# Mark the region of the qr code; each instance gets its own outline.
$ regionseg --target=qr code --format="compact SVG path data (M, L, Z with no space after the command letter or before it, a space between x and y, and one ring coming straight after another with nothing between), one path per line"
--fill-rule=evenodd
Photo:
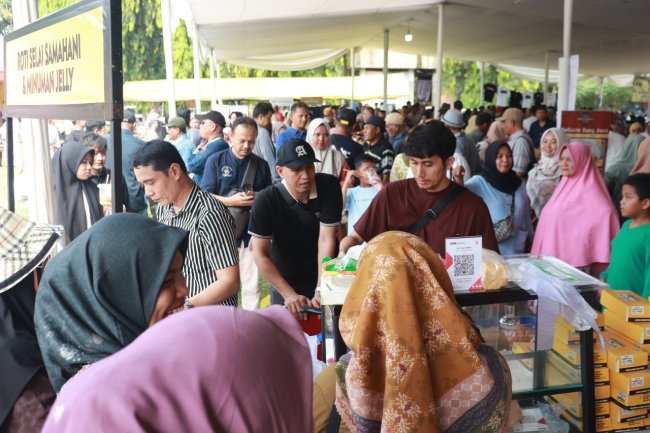
M459 255L455 256L455 261L454 275L455 277L462 276L471 276L474 272L474 255Z

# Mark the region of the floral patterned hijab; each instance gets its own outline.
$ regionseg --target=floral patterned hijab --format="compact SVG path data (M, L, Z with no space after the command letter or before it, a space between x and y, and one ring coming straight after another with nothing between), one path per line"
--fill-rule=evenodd
M352 432L500 432L505 430L511 392L511 376L503 358L485 344L470 319L456 304L450 279L440 259L421 239L406 233L393 231L385 233L373 239L362 254L356 279L345 301L340 320L341 335L351 351L337 363L337 409Z

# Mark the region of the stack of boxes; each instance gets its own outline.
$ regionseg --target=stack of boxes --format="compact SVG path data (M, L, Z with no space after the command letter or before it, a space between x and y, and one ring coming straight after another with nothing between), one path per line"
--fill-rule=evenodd
M629 432L650 429L650 371L648 364L650 349L650 302L630 291L620 291L604 290L601 297L601 303L606 311L599 317L599 327L604 322L604 332L605 350L603 351L599 339L595 339L594 356L597 432ZM570 370L579 375L580 357L579 335L563 318L556 318L553 351L576 370L564 368L558 378L566 383L571 379ZM582 414L581 405L581 393L571 393L551 396L566 419L579 426ZM548 377L549 385L554 385Z

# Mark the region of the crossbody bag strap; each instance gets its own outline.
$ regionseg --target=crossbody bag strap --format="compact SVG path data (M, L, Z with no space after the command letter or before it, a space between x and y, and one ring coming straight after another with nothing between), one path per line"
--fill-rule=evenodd
M249 157L250 159L245 171L240 187L243 191L245 185L250 185L252 189L256 173L259 158L254 154L251 153Z
M466 189L454 183L452 183L452 190L435 204L432 208L428 209L420 218L416 223L409 227L407 231L412 234L416 232L426 225L431 220L437 218L437 217L443 209Z

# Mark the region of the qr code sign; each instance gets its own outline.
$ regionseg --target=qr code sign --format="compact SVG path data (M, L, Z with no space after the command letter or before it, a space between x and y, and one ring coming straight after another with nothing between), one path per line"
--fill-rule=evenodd
M471 276L474 272L474 255L468 254L470 255L456 255L454 258L455 265L454 270L454 277L465 276Z

